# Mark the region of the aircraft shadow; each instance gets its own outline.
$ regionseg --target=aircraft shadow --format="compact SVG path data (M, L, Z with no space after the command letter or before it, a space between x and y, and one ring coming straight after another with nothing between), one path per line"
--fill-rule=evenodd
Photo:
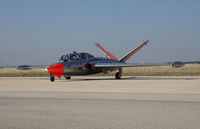
M157 77L158 76L152 77L152 76L150 77L123 77L120 79L119 79L120 81L127 80L199 80L200 78L198 77L191 77L193 78L189 77L164 77L166 76L160 77L161 76ZM77 81L96 81L109 80L118 81L118 79L107 77L109 78L104 77L94 78L87 77L89 78L74 78L73 80L73 76L71 80L67 80L63 79L59 81L67 82L66 81L70 82Z

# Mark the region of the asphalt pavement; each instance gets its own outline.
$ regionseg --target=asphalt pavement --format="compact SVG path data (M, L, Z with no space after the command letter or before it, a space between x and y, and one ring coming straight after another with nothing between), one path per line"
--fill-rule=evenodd
M0 92L0 129L29 129L27 128L36 129L91 129L200 129L200 94L160 94L154 93L150 94L134 93L91 93L69 92Z

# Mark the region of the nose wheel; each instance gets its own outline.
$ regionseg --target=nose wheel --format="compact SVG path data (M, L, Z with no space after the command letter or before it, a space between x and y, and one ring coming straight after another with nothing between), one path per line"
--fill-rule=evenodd
M70 80L71 78L71 76L66 76L66 78L65 76L66 80Z
M50 75L50 81L53 82L55 81L55 76L51 74Z

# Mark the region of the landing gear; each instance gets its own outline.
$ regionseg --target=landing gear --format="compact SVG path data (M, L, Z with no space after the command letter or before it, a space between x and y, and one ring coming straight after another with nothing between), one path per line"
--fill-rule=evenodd
M66 76L65 78L68 80L72 79L71 78L71 76Z
M117 79L121 79L121 76L119 72L118 71L115 75L116 80Z
M50 81L53 82L55 81L55 76L51 74L50 75Z
M122 71L122 67L121 69L120 67L119 72L116 73L115 76L116 79L121 79Z

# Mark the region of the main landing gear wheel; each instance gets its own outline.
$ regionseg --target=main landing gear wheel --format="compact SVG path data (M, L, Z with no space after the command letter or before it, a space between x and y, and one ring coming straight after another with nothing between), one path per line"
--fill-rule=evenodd
M119 68L119 72L116 73L115 76L116 79L121 79L122 72L122 68Z
M50 75L50 81L53 82L55 81L55 76L51 74Z
M68 80L72 79L71 78L71 76L66 76L65 78Z
M116 80L117 79L121 79L121 75L118 71L115 75Z

